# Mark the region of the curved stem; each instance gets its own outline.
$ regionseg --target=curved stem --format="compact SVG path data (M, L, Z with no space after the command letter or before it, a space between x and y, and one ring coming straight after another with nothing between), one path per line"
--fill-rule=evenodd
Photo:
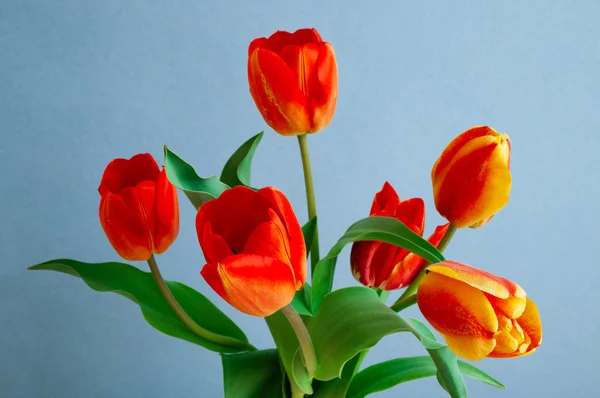
M309 221L317 215L315 195L310 158L307 140L307 134L298 135L298 140L301 156L303 166L307 203ZM318 232L318 225L316 225L310 253L311 265L311 276L316 265L320 258Z
M390 309L394 310L395 312L399 312L417 303L417 295L413 294L401 300L399 300L390 307Z
M154 255L147 261L155 281L161 293L171 308L182 322L187 327L195 334L200 337L213 342L227 346L244 349L250 351L256 350L257 349L250 344L240 340L214 333L203 328L196 323L185 311L177 301L163 279L155 259Z
M425 270L426 266L423 267L423 268L410 284L393 306L397 304L408 297L414 295L417 290L418 286L420 282L426 274ZM457 229L454 225L450 224L448 229L446 233L440 242L438 246L439 252L443 252L449 244Z
M299 341L300 346L308 372L311 377L314 373L317 365L316 356L311 338L302 319L290 304L284 306L281 310L288 320L294 330Z

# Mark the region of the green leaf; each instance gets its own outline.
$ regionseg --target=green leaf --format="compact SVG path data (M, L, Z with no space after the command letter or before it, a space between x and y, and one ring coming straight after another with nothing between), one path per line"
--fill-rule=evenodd
M418 357L400 358L380 363L369 367L356 374L353 378L347 393L346 398L363 398L373 393L383 391L402 383L417 379L436 376L437 372L436 366L431 357L425 356ZM486 383L498 388L506 388L502 384L484 372L472 365L462 361L458 361L458 365L461 372L464 375Z
M307 394L312 393L311 380L306 372L304 379L298 368L294 374L294 366L297 368L299 364L294 362L296 353L300 347L298 339L293 329L285 315L280 310L265 318L267 324L272 335L278 351L285 370L291 383L295 383L301 390Z
M302 227L302 232L304 237L306 248L307 254L307 258L311 250L312 245L314 237L317 227L317 215L310 220Z
M222 355L222 360L224 384L224 398L283 398L283 378L278 354L276 349L269 349L237 354L228 354Z
M252 160L255 152L263 136L263 131L248 140L238 148L226 163L221 174L220 180L231 187L241 185L250 186Z
M305 298L305 289L310 290L310 286L306 282L302 290L297 290L291 303L291 304L295 311L301 315L312 316L312 314L307 305Z
M338 241L324 258L317 263L313 277L312 312L318 311L325 296L332 289L335 266L335 259L346 245L353 242L366 240L386 242L398 246L418 255L431 263L436 263L444 260L443 256L435 247L412 231L401 222L394 218L388 217L371 216L360 220L353 224Z
M344 367L340 378L336 378L325 382L321 382L318 386L313 398L331 398L346 397L346 393L353 378L355 369L359 366L358 362L362 360L360 352L347 362Z
M199 208L205 202L216 198L224 191L230 187L220 181L217 176L213 176L206 178L199 177L194 168L165 146L164 148L165 156L165 161L164 161L167 177L174 186L184 191L186 195L195 208Z
M239 340L241 346L235 347L221 344L199 337L187 328L179 319L170 307L160 292L151 274L124 263L112 262L93 264L67 259L57 259L29 267L30 270L48 270L60 272L81 278L93 290L101 292L114 292L130 299L138 304L146 321L157 330L170 336L182 339L216 352L229 353L248 351L250 347L247 339L242 330L203 295L186 285L178 282L165 281L171 292L189 316L200 326L212 332Z
M462 398L467 396L466 386L458 367L456 356L444 345L422 334L414 326L414 320L405 320L384 304L373 290L363 287L351 287L335 291L327 295L320 310L309 321L307 327L313 342L318 362L318 366L314 378L326 381L339 377L346 362L365 349L369 349L387 335L398 332L411 332L418 338L433 360L441 377L453 398Z

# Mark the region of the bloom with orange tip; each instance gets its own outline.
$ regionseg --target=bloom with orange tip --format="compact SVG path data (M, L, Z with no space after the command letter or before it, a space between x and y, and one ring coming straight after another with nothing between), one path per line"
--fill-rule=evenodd
M354 277L365 286L385 290L392 290L402 288L411 282L426 263L425 260L413 253L394 245L377 241L358 241L353 244L351 254L351 266ZM394 217L403 223L419 236L423 235L425 216L425 206L423 200L419 198L413 198L402 201L392 186L386 181L381 191L376 194L370 212L370 216L381 216ZM447 231L449 224L439 225L428 239L428 242L437 247Z
M476 268L453 261L445 261L427 267L427 274L420 283L417 294L418 305L423 315L436 330L442 335L449 347L457 356L470 360L478 360L488 357L507 358L527 355L535 351L542 341L542 327L536 304L526 297L525 291L515 283Z
M510 141L507 134L500 134L488 126L478 126L465 131L450 142L434 165L431 174L435 204L438 212L455 226L459 228L468 227L476 228L484 225L501 209L508 203L511 189L510 158Z
M281 135L290 136L316 132L323 129L331 122L336 108L338 85L337 65L333 47L328 43L323 41L316 29L300 29L293 33L278 31L267 38L257 38L250 43L248 51L248 75L250 92L259 111L268 125Z
M199 208L196 219L196 228L200 245L207 264L201 269L201 274L214 291L234 307L247 314L264 317L272 314L291 302L296 291L303 287L306 277L306 248L301 227L288 200L280 191L271 187L263 188L257 191L244 186L238 186L225 191L216 199L206 202Z
M179 212L177 191L167 178L165 168L161 170L152 156L146 153L136 155L129 159L115 159L109 163L105 170L98 190L101 196L99 208L99 216L102 227L111 244L120 256L127 260L145 261L149 259L153 253L160 254L166 251L176 238L179 231Z

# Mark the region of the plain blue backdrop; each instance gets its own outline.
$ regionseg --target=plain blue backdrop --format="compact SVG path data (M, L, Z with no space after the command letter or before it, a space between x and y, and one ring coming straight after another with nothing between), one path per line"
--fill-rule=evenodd
M161 160L163 143L192 163L202 176L216 174L237 145L263 129L266 133L254 160L253 185L275 185L289 196L302 222L306 221L303 180L296 139L278 136L263 122L249 94L246 75L247 47L251 39L278 31L314 26L336 49L339 71L338 110L329 128L309 139L313 160L323 251L329 248L351 223L367 215L374 195L388 179L403 198L422 196L428 207L427 234L443 221L433 207L429 174L436 157L455 135L474 125L487 124L511 136L513 187L510 203L482 230L460 230L446 253L449 257L517 281L539 306L544 326L544 344L531 356L515 359L487 359L476 364L508 385L504 392L468 379L471 397L594 397L597 386L600 274L596 256L600 167L597 160L600 102L599 1L416 2L284 1L238 2L186 0L0 1L0 151L4 173L0 179L0 318L0 396L9 398L60 397L222 397L222 377L219 355L157 332L146 324L136 306L119 295L93 292L78 279L57 273L25 271L25 266L65 256L91 262L119 260L103 234L97 216L99 197L97 189L104 168L111 159L148 151ZM194 209L181 194L181 233L169 252L158 259L166 278L185 282L208 296L246 331L251 341L261 349L274 346L263 320L238 313L213 293L198 273L203 263L194 228ZM396 335L385 338L366 358L366 365L401 356L425 354L412 335ZM445 397L433 378L398 386L376 396ZM357 285L348 268L348 249L340 258L334 286Z

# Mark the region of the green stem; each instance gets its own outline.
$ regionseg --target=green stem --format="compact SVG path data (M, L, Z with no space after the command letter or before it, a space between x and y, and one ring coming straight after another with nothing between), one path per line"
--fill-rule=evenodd
M281 310L288 320L295 332L298 339L308 373L311 378L316 370L317 363L316 356L312 340L304 323L299 315L289 303L288 305L282 308Z
M397 304L408 297L414 295L417 290L418 286L420 282L426 274L425 270L426 266L423 267L423 268L410 284L393 306ZM448 229L446 233L440 242L438 248L439 252L443 252L449 244L457 229L454 225L450 224Z
M291 392L291 398L304 398L305 394L304 393L296 384L293 380L290 380Z
M209 341L234 348L240 348L249 351L253 351L257 349L250 344L230 337L214 333L205 329L200 326L190 317L176 300L163 278L160 272L154 256L147 260L147 261L155 281L161 293L171 308L182 322L194 333L200 337Z
M399 312L417 303L417 295L413 294L401 300L399 300L390 307L390 308L396 312Z
M298 140L301 156L304 174L305 185L309 220L317 216L315 195L310 158L307 139L307 134L298 135ZM316 265L320 258L319 248L318 225L316 225L310 254L311 264L311 276Z

